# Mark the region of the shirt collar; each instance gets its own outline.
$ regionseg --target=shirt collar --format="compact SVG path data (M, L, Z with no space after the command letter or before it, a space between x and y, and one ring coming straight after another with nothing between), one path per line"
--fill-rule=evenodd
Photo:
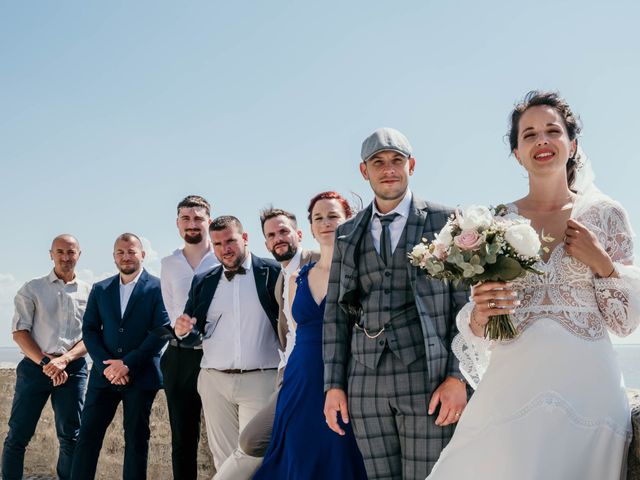
M50 273L47 278L52 283L58 282L58 281L63 283L64 284L76 284L77 282L77 275L74 274L74 278L69 282L65 282L63 279L59 278L55 272L55 269L52 269Z
M294 272L299 268L301 260L301 248L299 247L296 253L292 258L284 269L284 271L287 276L292 274Z
M251 270L252 263L252 259L251 254L249 251L242 265L248 273L248 271ZM228 269L223 264L223 271L228 271Z
M376 205L375 201L372 202L373 210L373 216L378 215L382 216L384 215L388 215L392 213L396 213L406 218L408 218L411 206L412 198L412 192L408 187L405 195L401 201L394 209L389 212L385 214L380 213Z
M139 279L141 275L144 270L144 268L141 268L137 276L131 281L126 284L124 284L122 283L122 279L120 274L118 274L120 287L121 286L124 287L130 286L134 286L137 282Z

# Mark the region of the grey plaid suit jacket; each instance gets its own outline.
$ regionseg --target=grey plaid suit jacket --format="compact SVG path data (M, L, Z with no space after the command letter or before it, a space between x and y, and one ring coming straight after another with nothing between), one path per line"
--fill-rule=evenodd
M347 382L346 374L350 353L350 337L353 326L360 314L361 307L358 297L358 258L361 239L369 232L367 220L372 216L372 204L338 227L336 237L326 300L323 333L324 389L339 388L345 390ZM451 350L451 342L457 333L455 319L458 312L468 300L468 289L428 278L424 272L411 265L407 258L407 266L412 289L414 293L423 331L428 368L427 377L428 385L437 385L450 375L462 378L456 357ZM423 238L430 240L442 229L453 209L421 200L414 195L407 223L406 249L408 253Z

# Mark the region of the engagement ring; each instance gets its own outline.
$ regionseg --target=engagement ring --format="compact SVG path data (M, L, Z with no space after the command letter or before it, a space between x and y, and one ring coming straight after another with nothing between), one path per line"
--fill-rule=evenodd
M495 301L489 301L487 305L489 309L493 309L496 308L497 305Z

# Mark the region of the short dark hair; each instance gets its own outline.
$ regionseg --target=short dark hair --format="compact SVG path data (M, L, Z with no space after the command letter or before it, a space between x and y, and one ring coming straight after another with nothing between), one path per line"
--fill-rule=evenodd
M189 195L180 201L177 206L177 213L179 216L181 208L203 208L206 212L207 216L210 216L210 212L211 208L209 202L204 198L200 196L196 195Z
M260 211L260 215L261 227L264 234L264 226L266 221L279 216L284 216L290 220L294 228L297 228L297 220L296 215L283 209L275 208L273 206L269 206Z
M143 249L144 251L144 247L140 237L135 234L128 232L124 232L126 233L123 233L117 237L114 243L114 249L116 244L120 241L130 241L137 240L140 245L142 251Z
M547 106L556 110L563 119L570 141L576 140L581 131L582 127L581 122L578 116L574 114L566 100L560 96L559 92L534 90L527 93L521 102L516 104L510 116L510 122L508 136L511 153L517 148L519 132L519 122L523 114L530 108L536 106ZM570 189L573 185L581 159L577 149L572 157L568 159L566 168L567 172L567 181Z
M240 233L244 233L243 227L241 223L237 217L229 215L225 215L214 218L212 222L209 227L209 231L221 231L231 227L236 227Z

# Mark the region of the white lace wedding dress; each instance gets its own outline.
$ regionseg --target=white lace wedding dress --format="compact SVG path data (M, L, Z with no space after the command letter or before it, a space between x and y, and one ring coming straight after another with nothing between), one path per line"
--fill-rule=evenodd
M639 323L640 270L633 265L632 235L624 208L607 198L574 212L576 219L594 232L613 260L620 278L596 279L587 266L566 254L562 243L552 252L547 262L538 265L545 275L529 274L513 283L523 301L512 317L520 336L508 342L489 341L475 336L468 326L473 303L469 303L460 312L457 319L460 334L454 339L453 346L464 375L476 390L462 416L451 441L442 453L428 480L617 480L625 478L627 450L631 434L630 413L621 372L607 330L621 336L630 334Z

